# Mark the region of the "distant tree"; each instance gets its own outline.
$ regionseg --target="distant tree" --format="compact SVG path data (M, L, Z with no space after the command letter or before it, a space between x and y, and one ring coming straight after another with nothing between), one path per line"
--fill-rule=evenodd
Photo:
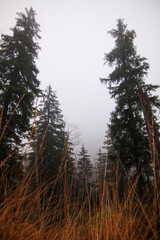
M39 32L39 25L35 19L35 12L31 7L30 10L26 10L26 14L18 13L18 18L16 19L16 23L15 27L11 29L12 31L12 35L2 35L0 45L0 110L1 114L0 129L0 163L12 153L15 152L9 159L4 167L7 167L7 172L11 166L20 163L20 156L17 161L18 148L21 144L23 139L29 135L30 127L30 121L34 110L33 105L36 96L40 91L39 86L40 82L37 78L38 70L36 66L35 60L38 56L38 52L40 49L37 40L40 39ZM14 111L13 117L11 116Z
M105 173L105 167L107 170L107 166L106 163L107 165L106 158L106 153L102 152L102 150L100 147L97 154L96 163L96 173L98 180L102 183L104 179Z
M111 198L114 193L114 191L113 186L116 181L116 172L118 160L117 162L117 156L115 153L113 145L110 138L110 132L111 131L107 130L102 148L100 148L97 154L96 163L96 173L99 192L97 199L99 199L100 195L101 192L104 199L105 198L104 196L109 193ZM106 185L107 187L107 192L106 189Z
M75 173L76 169L75 164L75 159L74 146L75 142L74 144L73 140L71 140L69 133L65 134L68 136L65 137L66 141L66 157L67 165L66 163L67 171L67 175L69 178L69 179L73 178L73 174L75 178Z
M111 140L110 133L111 135L109 126L107 123L108 129L107 131L106 131L104 140L102 148L105 154L106 158L107 166L106 173L106 177L107 181L111 180L112 179L108 179L111 178L114 174L114 170L116 162L118 157L116 151L115 152L113 141Z
M81 148L81 149L78 155L79 157L77 163L77 168L79 180L81 186L85 186L84 185L89 183L89 181L92 176L92 169L93 167L90 159L90 155L88 155L88 151L85 148L83 144Z
M157 96L152 96L151 92L156 90L158 87L157 85L145 84L144 78L147 74L149 66L145 59L136 54L136 49L133 43L136 36L135 31L129 31L123 21L120 18L117 23L117 29L114 29L109 32L114 39L115 37L115 46L111 52L105 55L105 61L111 66L116 66L107 79L101 79L101 82L108 84L108 88L112 98L115 98L116 107L114 111L112 112L110 122L111 120L110 127L111 132L110 135L114 150L115 150L115 154L119 154L120 160L123 165L121 169L121 179L123 183L124 169L131 176L139 177L138 186L139 194L142 195L145 180L149 171L148 172L148 167L152 176L152 172L149 144L145 124L142 113L142 109L140 101L139 91L139 87L148 92L151 101L153 105L158 107L160 106L160 102Z
M42 99L39 106L38 111L38 120L36 126L34 140L32 144L33 152L31 153L29 166L28 169L31 169L36 163L38 171L37 182L43 176L42 182L45 179L49 181L54 180L57 176L58 173L61 169L61 175L64 174L64 166L67 176L67 178L71 177L73 170L74 164L72 143L68 134L65 130L65 121L64 123L62 112L60 108L60 104L57 98L56 91L52 90L51 86L48 86L46 90L42 94Z
M36 157L39 168L40 173L44 170L46 174L49 177L53 179L57 174L62 161L65 154L65 144L68 145L66 132L65 131L65 124L61 110L59 107L59 103L57 99L56 92L52 90L51 86L48 86L46 90L42 94L42 99L38 111L38 118L35 139L32 145L34 150L32 154L29 168L35 163Z

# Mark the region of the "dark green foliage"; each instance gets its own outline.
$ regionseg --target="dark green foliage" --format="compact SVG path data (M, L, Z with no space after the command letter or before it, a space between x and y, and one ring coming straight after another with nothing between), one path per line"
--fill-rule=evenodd
M153 105L158 106L160 103L157 96L152 96L151 92L156 90L159 86L145 84L144 78L147 74L149 66L145 59L136 54L136 49L133 43L136 36L135 32L127 30L127 27L120 18L117 23L117 29L114 29L109 32L115 40L115 47L111 52L105 55L105 60L110 66L114 67L114 69L107 79L101 79L102 82L107 84L111 97L115 99L116 106L115 110L111 113L110 136L116 154L120 156L120 160L127 173L131 176L139 177L138 187L139 189L139 193L142 194L142 189L144 186L144 182L149 172L152 176L151 160L148 139L145 124L142 113L142 108L140 103L139 90L139 85L145 92L146 90L149 94ZM123 179L124 172L121 170L121 176Z
M102 183L104 179L105 175L105 168L107 171L107 164L106 153L103 153L101 149L101 147L98 151L97 155L96 164L97 164L96 167L96 172L98 180L98 181Z
M30 120L32 116L33 112L33 105L36 95L40 92L39 87L40 82L37 78L38 70L35 63L35 60L38 56L38 52L40 48L37 41L41 37L38 35L39 31L39 24L36 23L34 10L32 8L29 10L26 9L26 14L20 13L19 12L15 27L11 29L12 31L12 35L2 35L0 45L0 101L1 121L0 134L1 138L0 143L0 160L3 161L8 155L14 151L17 151L17 149L21 144L22 140L29 135L30 127ZM16 157L15 162L21 159ZM11 119L10 118L14 110L14 113ZM17 104L21 98L21 100L18 106ZM7 125L8 120L9 122L8 127Z
M93 167L91 162L90 157L88 154L88 152L85 148L83 144L81 148L81 149L78 155L79 157L78 161L77 162L77 168L79 180L81 186L85 186L84 185L89 183L89 181L92 176L92 169Z
M60 167L64 166L66 159L67 161L67 167L72 167L71 155L72 151L70 142L65 131L65 123L63 119L63 116L59 107L59 103L57 99L56 92L52 90L51 86L49 86L42 95L42 100L41 100L38 112L38 118L36 132L35 136L35 140L32 145L33 145L33 152L31 158L30 167L34 164L37 158L37 163L39 167L39 173L45 173L45 176L52 179L56 177L58 173Z
M108 125L107 128L108 126L108 130L106 132L104 142L102 148L104 153L103 154L103 158L105 162L106 166L104 165L104 167L102 171L104 172L106 177L105 178L106 181L109 182L112 180L110 179L114 180L116 179L112 177L116 174L115 173L114 170L117 158L118 157L114 148L114 145L111 139L110 134L110 130ZM106 167L106 170L105 168Z

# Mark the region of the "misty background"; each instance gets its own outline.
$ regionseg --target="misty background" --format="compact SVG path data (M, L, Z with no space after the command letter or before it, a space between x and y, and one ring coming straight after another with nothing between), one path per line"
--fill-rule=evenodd
M68 127L77 129L74 131L80 133L80 144L84 143L93 158L97 152L98 148L102 146L110 115L110 112L114 110L114 102L110 97L106 86L101 84L99 79L107 77L111 70L108 65L104 65L104 54L109 52L114 47L114 39L106 32L116 27L116 19L120 18L124 18L124 23L128 25L129 30L135 29L137 36L135 43L137 47L137 53L147 58L150 66L147 82L154 84L159 84L160 80L160 0L44 0L0 0L0 34L10 34L10 30L15 24L16 12L24 12L25 7L28 8L33 7L37 14L36 20L40 25L41 32L40 34L42 38L39 43L41 49L37 63L40 72L38 77L41 82L41 88L44 89L50 84L57 93L58 101L60 102L63 115Z

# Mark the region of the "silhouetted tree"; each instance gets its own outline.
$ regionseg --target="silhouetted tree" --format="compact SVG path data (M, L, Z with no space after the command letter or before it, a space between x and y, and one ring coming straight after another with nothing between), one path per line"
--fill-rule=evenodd
M62 112L59 106L60 105L57 99L56 92L52 90L51 86L48 86L46 90L42 94L42 99L38 111L38 118L36 131L35 135L35 139L32 145L34 151L31 156L31 159L29 168L37 162L38 167L39 171L39 174L43 172L47 178L52 178L52 179L56 177L60 167L66 159L65 152L66 151L65 147L68 148L68 142L67 135L65 131L65 121L64 123ZM67 151L66 154L67 156Z
M114 149L116 154L119 154L121 162L123 166L121 169L121 181L123 184L123 177L125 174L123 169L131 176L139 177L138 186L139 194L142 195L145 179L148 172L148 168L150 168L150 173L152 174L150 151L146 129L143 117L139 94L139 85L145 91L147 91L153 104L159 107L160 103L157 96L152 96L151 92L156 90L158 87L157 85L145 84L144 78L147 74L149 66L145 58L140 57L137 53L133 42L136 36L135 31L129 31L123 21L120 18L117 23L117 29L114 29L109 32L114 39L115 37L115 46L112 51L105 55L105 62L109 64L109 66L115 67L114 69L107 79L101 79L101 82L108 84L108 88L112 98L115 98L116 107L114 111L112 112L110 122L111 120L110 127L111 132L110 135Z
M102 150L100 147L97 154L96 163L96 174L99 181L99 182L103 183L104 178L105 174L105 169L107 168L107 164L106 159L107 161L106 157L106 153L102 152Z
M81 186L85 186L84 185L89 183L89 181L92 176L92 169L93 167L90 159L90 155L88 155L88 151L85 148L83 144L81 148L81 149L78 155L79 157L77 163L77 168L79 180Z
M15 27L11 29L12 31L12 35L2 35L0 45L0 110L1 114L0 129L0 160L1 162L11 154L7 163L2 167L6 167L8 173L10 168L20 164L20 157L18 153L18 147L20 147L22 140L28 136L31 128L30 121L34 110L33 105L36 96L40 91L39 86L40 82L37 78L38 70L36 66L35 60L38 56L39 46L37 40L40 39L39 32L39 25L35 19L35 12L31 7L29 11L26 9L25 15L24 13L18 13Z

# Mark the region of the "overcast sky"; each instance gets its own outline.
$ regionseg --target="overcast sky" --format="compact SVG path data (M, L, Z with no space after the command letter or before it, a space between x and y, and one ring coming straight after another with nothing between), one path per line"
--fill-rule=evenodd
M137 52L142 56L147 58L150 66L147 82L160 84L160 0L0 0L0 34L9 34L9 29L15 25L16 12L24 12L25 7L29 8L32 6L37 14L36 18L41 27L41 36L40 45L42 50L39 54L39 59L37 63L40 73L38 77L41 82L41 88L44 89L50 84L53 89L57 91L57 96L60 103L64 118L67 124L77 125L78 130L81 134L81 143L84 143L92 157L97 153L98 148L102 146L106 129L106 125L109 121L110 113L114 108L114 102L111 100L106 86L101 84L99 78L102 77L107 77L110 70L108 66L104 64L104 53L108 53L114 47L114 39L106 32L116 27L116 19L123 18L125 22L130 30L135 29L137 36L135 43L137 47Z

